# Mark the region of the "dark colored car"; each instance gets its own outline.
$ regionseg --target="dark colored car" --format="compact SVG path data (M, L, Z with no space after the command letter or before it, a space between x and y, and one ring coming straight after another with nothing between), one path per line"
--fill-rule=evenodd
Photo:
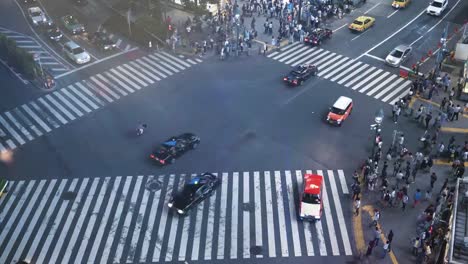
M209 173L204 173L200 175L193 178L186 182L183 188L180 192L176 192L174 196L170 200L168 204L169 207L174 209L178 214L183 215L187 213L191 208L213 194L220 184L220 179L216 175Z
M312 44L310 45L316 46L321 45L324 40L332 38L331 37L333 32L331 29L321 28L317 28L309 32L309 34L304 38L304 42L307 44Z
M287 84L295 86L302 85L304 81L311 77L309 76L314 76L318 74L318 69L315 65L303 64L305 65L300 65L295 68L286 76L283 79Z
M54 41L59 41L62 39L63 35L59 28L51 21L44 25L43 29L49 40Z
M150 158L156 161L161 165L172 164L174 163L176 159L185 153L189 150L196 148L200 142L200 138L195 135L191 133L184 133L184 134L177 136L172 137L167 140L159 146L156 149L150 156Z
M102 32L96 32L89 37L90 41L100 48L102 50L107 51L112 50L116 48L116 44L109 36Z

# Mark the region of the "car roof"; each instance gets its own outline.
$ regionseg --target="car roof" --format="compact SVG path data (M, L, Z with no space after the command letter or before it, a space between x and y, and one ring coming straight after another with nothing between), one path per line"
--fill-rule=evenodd
M38 7L32 7L27 9L29 10L27 11L32 12L38 12L36 11L42 12L42 10Z
M343 110L345 110L350 103L352 103L352 99L348 97L342 96L340 96L336 101L333 106L334 107Z
M401 44L400 46L399 44L396 48L395 46L395 50L404 51L410 47L409 45Z
M74 42L72 41L70 41L64 44L65 45L66 45L70 47L72 49L79 48L80 46Z
M316 195L320 194L321 188L320 188L322 184L323 180L323 176L316 174L306 174L304 177L305 183L304 192L308 194L311 194Z
M362 22L366 20L367 19L371 19L372 21L373 17L367 16L359 16L359 17L354 20L361 21L362 21Z

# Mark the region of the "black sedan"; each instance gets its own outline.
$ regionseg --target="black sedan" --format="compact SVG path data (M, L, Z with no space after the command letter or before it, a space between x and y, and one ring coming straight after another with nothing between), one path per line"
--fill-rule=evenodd
M191 133L184 133L184 134L177 136L172 137L167 140L160 145L156 149L150 156L150 158L156 161L161 165L172 164L174 163L176 159L185 153L189 150L196 148L200 142L200 138L195 135Z
M100 48L102 50L107 51L115 49L117 47L116 44L109 36L102 32L96 32L89 37L90 41Z
M309 77L317 75L318 71L318 68L314 65L305 64L303 65L298 66L291 71L288 75L283 78L283 81L290 85L296 86L301 85L302 85L304 81L306 81Z
M202 201L206 198L213 194L220 184L220 179L216 175L209 173L202 173L204 174L195 177L186 182L183 188L180 192L176 192L174 196L170 200L168 204L169 207L174 209L178 214L183 215L187 213L191 208Z
M47 36L49 40L58 42L59 41L62 39L63 35L59 28L51 21L49 22L43 27L44 31Z

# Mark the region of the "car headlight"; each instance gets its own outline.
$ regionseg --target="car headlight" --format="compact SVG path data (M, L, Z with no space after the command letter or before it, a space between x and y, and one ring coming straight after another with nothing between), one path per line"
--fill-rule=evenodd
M179 209L176 211L180 214L184 214L184 211L180 209Z
M315 216L315 219L318 220L320 219L320 216Z
M168 205L169 208L172 208L173 207L173 203L171 202L169 202Z
M39 22L35 20L31 20L33 21L33 24L37 25L38 23Z
M341 123L342 122L342 118L341 118L337 120L337 123Z

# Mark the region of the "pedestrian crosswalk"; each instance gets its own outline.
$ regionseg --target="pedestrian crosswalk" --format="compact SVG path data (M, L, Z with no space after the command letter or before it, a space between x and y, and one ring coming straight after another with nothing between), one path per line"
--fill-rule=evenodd
M340 202L348 192L343 170L288 170L284 171L264 171L226 172L216 173L221 179L221 185L212 196L199 204L183 218L167 208L167 203L174 191L182 186L184 182L195 174L127 176L97 178L56 179L17 181L10 182L9 192L0 199L0 263L14 263L21 259L27 259L34 263L150 263L159 262L287 257L352 255L351 241L348 232L350 228L345 221L344 211L348 207ZM323 191L324 213L321 220L314 223L297 221L298 209L304 173L316 173L324 176L325 182Z
M199 58L180 58L163 51L148 55L110 69L104 72L93 75L86 79L69 85L9 111L0 114L0 151L13 150L22 145L53 130L69 123L91 112L101 108L147 86L188 68L202 62Z
M37 40L32 37L13 31L0 27L0 34L4 34L8 38L14 40L16 43L17 47L25 50L29 53L38 56L37 60L41 65L44 69L48 69L50 73L54 76L65 72L70 70L70 68L51 55L50 52L45 49L39 44Z
M118 48L124 51L127 51L133 48L132 44L131 44L125 39L115 34L108 32L107 29L103 28L100 30L104 33L108 34L108 37L113 40Z
M292 66L309 63L317 65L319 69L318 76L339 84L387 103L392 104L408 93L410 88L411 82L402 78L397 75L369 65L365 63L323 49L318 47L311 47L300 42L296 42L268 55L268 57Z

